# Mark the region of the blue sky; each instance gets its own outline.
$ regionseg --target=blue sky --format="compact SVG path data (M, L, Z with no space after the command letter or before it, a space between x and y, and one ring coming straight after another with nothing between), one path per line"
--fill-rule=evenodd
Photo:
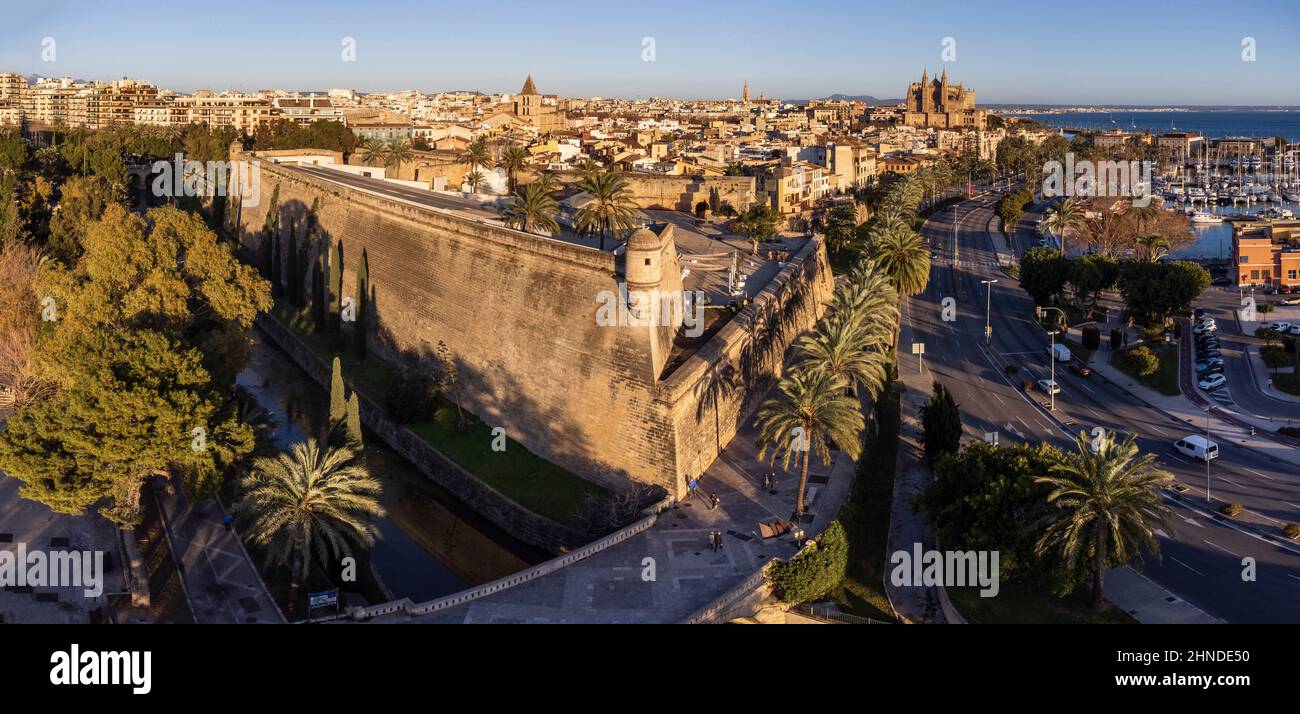
M898 97L923 68L939 72L944 37L955 39L956 60L946 64L951 79L976 89L979 103L1241 104L1300 105L1300 0L1189 0L1165 3L1101 0L1066 3L1018 3L1007 0L895 2L607 0L334 1L224 0L218 3L158 1L0 0L0 71L96 79L136 76L175 90L349 87L364 91L477 89L484 92L516 91L530 71L542 92L573 96L737 97L746 78L754 94L803 99L837 93ZM1242 41L1247 36L1256 41L1256 62L1242 62ZM356 38L356 62L341 61L344 37ZM42 42L47 37L55 39L55 62L41 61ZM655 62L642 62L642 40L655 38Z

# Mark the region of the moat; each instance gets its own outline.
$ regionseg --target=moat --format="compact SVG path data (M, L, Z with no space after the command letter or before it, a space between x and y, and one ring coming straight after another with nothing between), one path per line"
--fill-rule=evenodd
M371 473L383 482L386 517L377 523L380 533L371 554L374 570L389 596L421 602L440 597L516 572L547 559L547 554L523 543L481 517L425 477L413 465L387 447L378 436L368 431L364 433L366 458ZM328 394L259 331L253 330L249 365L238 375L238 384L250 391L273 419L265 437L280 451L319 432L328 409Z

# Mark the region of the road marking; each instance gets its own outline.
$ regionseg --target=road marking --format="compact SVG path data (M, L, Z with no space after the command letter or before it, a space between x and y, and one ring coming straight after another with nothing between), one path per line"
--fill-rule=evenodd
M1203 539L1203 542L1215 548L1234 556L1240 558L1241 556L1207 539Z
M1195 573L1200 576L1204 577L1204 574L1200 572L1183 562L1174 557L1170 556L1170 560L1179 564Z
M1150 429L1159 433L1164 436L1168 436L1168 433L1161 429L1153 425L1148 425Z
M1276 480L1271 477L1252 469L1245 469L1254 475L1270 480Z
M1243 488L1245 487L1240 484L1224 477L1220 477L1220 480L1234 485Z
M1083 389L1091 394L1096 394L1092 389L1081 383L1074 385Z

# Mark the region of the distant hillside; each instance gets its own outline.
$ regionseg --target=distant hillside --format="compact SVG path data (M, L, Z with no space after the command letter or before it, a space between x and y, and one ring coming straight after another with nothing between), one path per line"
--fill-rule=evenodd
M823 99L834 101L858 101L873 105L894 105L903 103L904 100L900 98L890 99L882 99L869 95L856 95L834 94ZM812 100L804 100L805 103Z

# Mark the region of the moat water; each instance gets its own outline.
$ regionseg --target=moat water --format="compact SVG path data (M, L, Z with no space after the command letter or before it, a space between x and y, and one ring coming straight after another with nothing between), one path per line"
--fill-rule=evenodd
M374 570L393 598L407 597L416 602L437 598L514 573L546 559L548 555L519 541L474 512L421 473L415 466L386 447L379 437L367 430L364 434L366 458L371 473L383 482L383 501L388 515L377 523L380 534L371 553ZM266 436L280 451L319 432L328 412L328 394L260 332L254 330L250 363L238 377L238 383L250 391L274 420Z

